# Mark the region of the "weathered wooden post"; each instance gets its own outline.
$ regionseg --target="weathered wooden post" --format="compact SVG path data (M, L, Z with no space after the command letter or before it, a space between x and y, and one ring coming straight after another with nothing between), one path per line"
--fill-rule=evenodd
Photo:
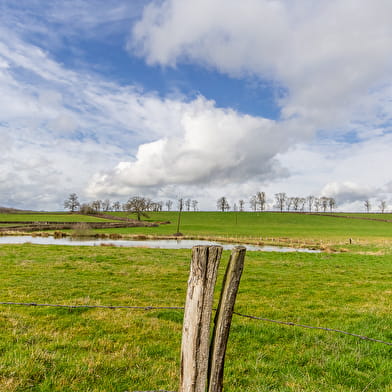
M183 329L181 351L180 385L179 392L205 392L207 387L209 348L210 327L213 301L214 286L216 282L217 272L222 251L222 247L218 246L194 246L192 252L191 269L188 284L184 315Z
M237 293L243 269L246 250L244 246L238 246L233 249L226 271L222 287L219 303L214 322L215 323L213 333L210 351L209 364L209 381L208 392L221 392L223 388L223 379L225 355L232 317Z

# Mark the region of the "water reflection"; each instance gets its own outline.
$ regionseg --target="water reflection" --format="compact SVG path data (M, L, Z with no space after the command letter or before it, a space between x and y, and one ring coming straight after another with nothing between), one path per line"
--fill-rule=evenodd
M0 236L0 244L19 244L28 243L46 245L58 245L81 246L99 246L110 245L122 247L158 248L167 249L190 249L194 246L199 245L221 245L225 250L229 250L239 244L218 243L220 242L201 240L189 240L185 239L177 240L119 240L97 239L77 239L69 237L62 238L46 237L20 236ZM264 246L250 245L246 244L247 251L286 252L296 252L317 253L321 252L318 250L309 249L303 248L296 248L273 246Z

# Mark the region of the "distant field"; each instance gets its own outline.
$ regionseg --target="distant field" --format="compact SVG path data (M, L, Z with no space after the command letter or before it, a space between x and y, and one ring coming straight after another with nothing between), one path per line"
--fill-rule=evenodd
M262 213L242 212L182 212L179 231L188 237L205 237L230 239L242 241L249 239L264 242L276 241L289 243L302 241L308 244L333 244L341 246L347 245L350 249L360 244L372 243L385 248L392 248L392 222L364 219L358 218L389 218L392 214L351 214L355 219L342 217L342 214L338 214L339 218L328 214L314 215L295 213L266 212ZM158 227L107 228L94 230L94 233L103 234L109 234L116 233L124 235L134 235L167 236L177 232L178 211L162 212L149 213L150 217L144 220L151 222L160 222ZM68 222L108 222L112 221L93 216L64 213L38 213L36 214L0 214L0 224L5 221ZM109 212L110 216L126 217L134 219L135 215ZM349 244L350 238L353 244Z
M273 213L269 212L259 213L244 212L240 213L230 212L183 212L181 218L180 232L186 235L241 237L258 238L274 238L285 237L295 239L314 240L347 241L351 239L388 241L392 239L392 223L358 219L335 218L330 216L289 213ZM162 235L174 234L177 229L178 212L160 212L150 214L150 221L168 221L172 223L153 228L112 229L120 233L138 233Z
M29 391L117 391L178 390L180 346L183 312L178 310L68 309L0 305L0 390L4 392ZM392 342L392 261L391 256L370 256L347 254L293 254L249 252L246 257L244 272L235 309L241 313L310 325L334 328ZM190 250L177 250L94 247L37 246L25 244L0 246L1 301L65 304L85 304L151 306L183 306L189 269ZM226 360L225 377L225 392L275 391L280 392L392 392L392 347L336 333L286 326L234 316ZM229 254L224 252L219 279L220 283Z

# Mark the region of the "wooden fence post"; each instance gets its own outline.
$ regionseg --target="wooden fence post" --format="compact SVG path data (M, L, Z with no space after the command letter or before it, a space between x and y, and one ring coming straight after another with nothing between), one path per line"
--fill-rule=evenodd
M219 246L195 246L192 250L191 270L188 282L188 286L185 306L183 327L181 351L180 385L179 392L205 392L207 387L209 348L210 327L213 301L213 294L216 281L218 267L223 248Z
M243 269L246 250L244 246L237 246L232 251L223 282L219 303L214 322L215 323L213 333L210 351L209 362L209 381L208 392L221 392L223 388L223 379L225 355L232 317L237 293Z

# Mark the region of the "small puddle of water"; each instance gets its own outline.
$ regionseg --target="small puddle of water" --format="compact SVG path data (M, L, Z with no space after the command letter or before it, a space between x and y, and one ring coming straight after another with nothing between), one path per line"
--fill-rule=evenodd
M19 236L0 236L0 244L19 244L28 243L44 245L57 245L80 246L93 246L112 245L120 247L160 248L165 249L190 249L194 246L199 245L217 245L222 246L224 250L229 250L240 244L233 244L221 243L213 241L199 240L120 240L88 239L84 240L68 237L57 239L51 236L47 237ZM320 253L320 250L315 250L303 248L296 248L273 246L259 246L244 244L248 251L285 252L295 252Z

